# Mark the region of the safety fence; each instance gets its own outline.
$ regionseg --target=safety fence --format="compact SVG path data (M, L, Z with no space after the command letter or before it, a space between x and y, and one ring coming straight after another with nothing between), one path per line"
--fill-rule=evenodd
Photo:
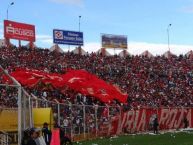
M0 68L0 131L6 131L9 135L9 141L12 144L21 144L22 139L24 130L33 126L36 126L35 122L36 123L40 117L42 120L43 116L38 116L39 118L34 118L34 111L31 110L42 108L50 108L54 114L50 118L51 128L55 125L60 126L65 135L69 137L74 141L77 141L91 139L102 137L106 137L116 135L120 135L126 133L135 133L152 131L153 125L153 121L158 117L159 128L160 130L177 129L185 127L193 127L193 108L174 107L170 108L145 108L131 109L128 111L124 111L123 106L116 105L112 106L87 105L82 103L76 104L72 104L66 100L66 103L60 103L56 100L52 101L49 101L45 98L41 98L32 94L28 94L14 78L12 78L1 66ZM3 74L7 75L5 76L13 83L1 83L2 75ZM57 98L57 96L47 96L50 98ZM42 121L41 123L38 127L42 127L43 123Z
M3 69L0 64L0 131L2 132L6 132L8 135L8 139L10 143L14 144L18 144L20 145L22 140L23 135L23 131L28 128L32 127L32 106L30 100L31 96L24 90L19 82L9 75L7 71ZM4 139L0 141L3 141L5 144ZM6 135L4 134L0 134L4 136Z
M153 131L153 122L155 118L158 118L159 128L160 130L177 129L185 127L185 121L186 119L190 128L193 124L193 116L193 112L192 108L185 108L181 107L177 108L146 108L134 109L127 111L123 111L123 107L117 105L113 106L107 106L109 105L103 106L93 105L93 106L82 104L63 104L56 102L45 101L45 99L39 99L35 98L31 100L33 107L41 108L48 107L52 108L53 112L54 122L61 127L61 131L63 131L65 135L69 137L74 141L86 140L91 139L102 137L107 137L115 135L119 135L127 133L127 134L144 132Z
M22 120L21 127L22 125L22 131L32 126L38 127L42 127L44 121L46 122L48 120L42 120L45 117L40 115L35 118L34 114L34 110L36 109L45 116L45 112L41 112L42 107L43 109L50 108L54 114L49 117L54 120L50 122L50 130L56 125L61 127L61 131L65 134L63 135L70 137L74 141L80 141L93 139L103 137L107 137L117 135L139 133L148 132L153 130L153 122L155 118L158 118L159 128L160 130L177 129L185 127L185 122L187 121L187 127L193 127L193 112L192 108L146 108L132 109L128 111L124 111L122 107L117 105L113 106L86 105L84 104L63 104L56 101L48 101L44 98L39 98L31 95L27 102L30 103L25 105L26 111L22 111L23 117L26 113L26 115ZM0 120L0 127L5 131L9 133L9 141L12 144L19 144L18 136L22 136L23 132L20 134L17 121L18 112L18 108L2 108L0 111L0 118L3 120ZM41 124L36 124L37 119L41 119L42 121ZM7 131L4 125L5 123L7 126ZM2 122L4 119L4 123Z
M3 145L9 145L9 138L8 133L0 131L0 144Z

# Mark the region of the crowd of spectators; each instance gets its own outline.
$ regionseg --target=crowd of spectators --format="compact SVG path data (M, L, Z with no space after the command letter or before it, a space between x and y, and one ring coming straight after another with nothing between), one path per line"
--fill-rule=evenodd
M128 94L128 101L127 101L129 108L148 107L177 107L175 106L193 107L193 60L182 55L178 56L172 56L168 58L161 56L150 57L134 56L121 57L117 56L104 56L93 53L85 55L74 54L71 52L63 53L51 52L47 49L37 49L33 50L21 47L23 48L0 48L0 63L4 69L5 69L9 72L14 71L15 68L20 67L40 70L48 72L65 73L69 69L84 69L91 73L95 74L105 81L118 85L122 91ZM95 100L91 97L87 97L70 90L65 90L61 91L52 89L45 89L40 91L35 89L31 90L27 89L32 94L43 97L49 100L57 99L61 103L70 102L73 104L80 104L82 103L88 105L98 104L103 105L99 100ZM3 95L5 90L0 89L1 93L0 96L0 100L5 99L5 103L8 100ZM15 97L14 94L10 94L11 99Z
M17 105L17 89L13 87L9 88L3 87L5 86L0 86L0 108L5 108L16 107Z

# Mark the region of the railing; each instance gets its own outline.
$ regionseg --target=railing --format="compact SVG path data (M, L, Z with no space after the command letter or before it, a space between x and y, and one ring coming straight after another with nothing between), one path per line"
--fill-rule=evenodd
M15 130L13 131L18 133L17 134L14 138L14 140L17 140L18 144L19 145L21 145L21 143L23 132L26 128L32 127L32 115L30 97L31 97L22 87L20 83L11 76L9 74L7 70L3 69L1 65L0 66L0 79L5 78L6 78L7 83L2 83L0 80L0 89L5 92L6 98L9 99L5 101L5 105L4 103L3 106L0 111L3 111L7 108L3 107L5 106L11 111L7 114L7 118L6 118L0 114L1 120L3 123L0 124L0 130L3 130L9 133L11 133L8 131ZM7 144L7 138L5 138L5 136L8 137L5 133L1 132L1 144ZM14 117L15 118L9 119L12 118L8 115L12 115L15 111ZM11 90L7 88L11 88L14 90L8 91L6 90ZM5 121L10 119L10 122L8 121L7 122ZM8 97L10 94L11 98L11 99ZM12 99L13 97L13 101L11 101ZM11 110L14 110L14 112L12 111ZM5 123L5 127L4 125Z
M52 101L46 101L42 99L38 99L38 97L34 97L31 101L34 108L42 108L47 107L52 108L54 118L54 122L56 122L63 130L65 135L69 137L74 141L77 141L91 139L102 137L106 137L114 135L119 135L127 133L132 134L132 133L151 132L153 131L152 126L153 120L158 116L159 126L159 130L178 129L184 127L184 117L186 117L189 123L189 127L193 127L193 121L191 118L193 115L193 109L191 108L178 107L170 108L166 107L158 108L144 108L132 109L127 111L123 111L123 107L118 105L112 106L86 105L82 103L76 104L72 104L67 102L66 104L60 103L56 100Z
M0 144L3 145L9 145L9 137L7 133L2 131L0 131Z

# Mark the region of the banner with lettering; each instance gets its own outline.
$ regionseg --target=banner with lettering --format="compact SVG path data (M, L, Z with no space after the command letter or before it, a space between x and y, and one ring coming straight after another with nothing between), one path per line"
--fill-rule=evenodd
M153 121L155 117L157 117L159 122L159 130L163 130L176 129L184 128L184 119L186 118L188 121L188 125L191 129L193 126L193 109L191 108L161 108L157 109L149 108L146 109L132 110L122 113L121 117L119 116L115 116L110 118L109 120L110 126L109 124L104 122L103 124L98 127L102 126L102 128L106 128L106 132L104 133L104 130L103 130L99 128L99 134L101 134L101 136L105 134L105 135L109 136L110 135L117 135L121 133L136 133L141 132L152 131L153 129Z

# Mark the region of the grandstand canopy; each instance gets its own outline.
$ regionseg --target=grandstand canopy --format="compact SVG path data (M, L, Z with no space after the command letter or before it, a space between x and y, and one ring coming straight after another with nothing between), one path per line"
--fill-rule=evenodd
M30 48L30 42L26 44L25 47ZM33 48L36 47L37 47L34 42L33 44Z
M5 39L0 39L0 47L2 47L6 46L6 42ZM15 46L11 43L10 41L10 45L13 46Z
M104 52L105 56L111 56L111 54L105 49L104 51L106 52ZM102 49L100 49L95 53L97 54L101 54L102 53Z
M50 48L51 53L52 52L54 51L55 52L63 53L64 51L59 47L60 46L56 44L54 45Z
M118 55L121 57L130 56L132 55L126 50L121 51Z
M78 47L76 48L72 51L75 55L76 54L86 55L88 53L83 49Z
M174 54L170 51L168 51L164 53L163 56L167 58L170 56L175 56L175 54Z
M193 51L192 50L190 51L185 55L188 57L192 57L193 59Z
M149 50L144 51L140 56L142 56L149 57L149 58L153 57L153 54L148 51Z
M0 47L2 47L6 45L5 40L4 39L0 39Z

